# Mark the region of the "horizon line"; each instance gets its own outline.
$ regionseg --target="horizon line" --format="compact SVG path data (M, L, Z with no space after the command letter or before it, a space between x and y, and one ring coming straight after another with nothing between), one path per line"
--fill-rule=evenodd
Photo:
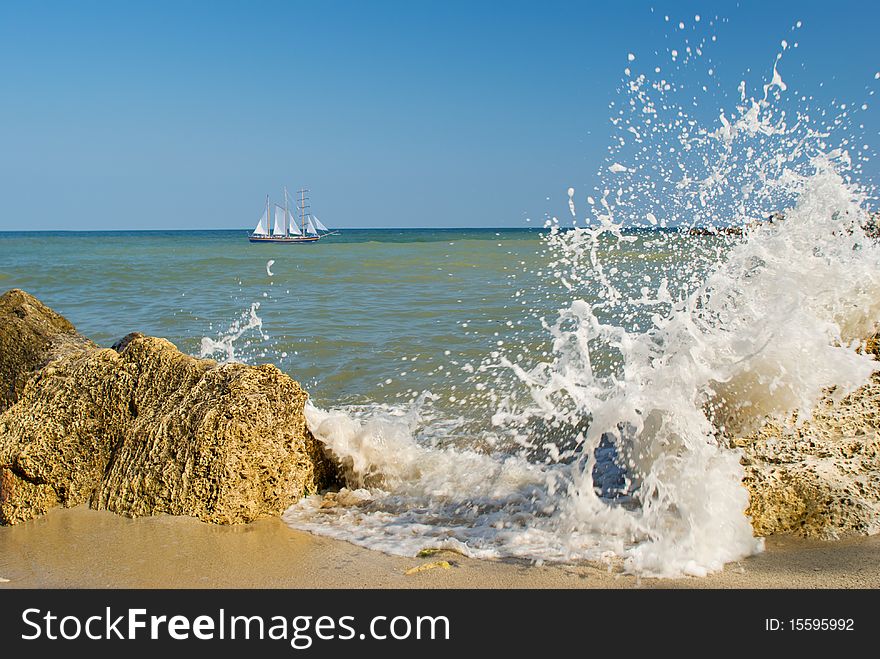
M233 231L252 232L252 228L246 227L242 228L172 228L132 229L19 229L0 229L0 233L29 233L40 234L105 232L126 233L140 233L164 231L173 231L177 232L190 231ZM420 227L405 226L401 227L337 227L330 229L339 231L382 230L508 230L549 230L549 227L537 226L509 227L486 226Z
M140 229L52 229L45 230L27 229L0 229L0 234L61 234L84 233L142 233L165 232L239 232L250 233L253 229L245 227L243 228L162 228ZM331 231L475 231L549 231L551 227L537 226L483 226L423 227L334 227ZM626 225L622 229L654 231L676 231L682 228L719 228L713 224L701 227L694 227L679 225L663 227L658 226ZM576 228L587 228L589 225L557 225L560 230L570 230Z

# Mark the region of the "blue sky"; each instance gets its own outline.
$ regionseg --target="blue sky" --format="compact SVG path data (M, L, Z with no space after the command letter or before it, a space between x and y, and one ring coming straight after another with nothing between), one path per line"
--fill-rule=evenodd
M644 63L671 43L670 25L702 15L701 27L718 35L711 56L717 79L734 93L739 79L761 81L795 21L802 21L797 52L786 54L780 71L795 90L816 95L817 105L833 99L866 102L880 64L876 43L880 4L864 2L443 2L21 2L6 0L0 6L0 229L82 229L243 228L255 225L267 192L278 198L282 185L311 188L313 208L325 224L342 227L427 226L526 226L539 223L546 213L564 214L568 186L582 190L594 185L609 142L608 103L614 99L631 51ZM869 141L875 140L880 120L872 107L863 117ZM714 15L727 19L709 28Z

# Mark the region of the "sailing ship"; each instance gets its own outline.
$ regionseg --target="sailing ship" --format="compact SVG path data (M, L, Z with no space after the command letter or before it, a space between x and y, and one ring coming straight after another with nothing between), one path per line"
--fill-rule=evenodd
M248 235L249 241L255 243L280 243L289 244L312 243L331 235L339 235L339 232L328 229L317 217L311 214L307 194L310 190L302 188L298 192L297 209L299 213L299 223L289 206L287 189L284 187L284 205L274 204L274 213L267 194L265 210L253 232ZM270 229L270 223L274 214L274 225Z

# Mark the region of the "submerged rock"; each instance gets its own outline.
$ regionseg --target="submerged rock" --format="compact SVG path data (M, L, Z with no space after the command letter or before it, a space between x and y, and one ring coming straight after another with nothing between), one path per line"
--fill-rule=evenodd
M851 534L874 534L880 532L880 375L875 375L870 382L837 403L829 396L822 400L809 419L799 423L797 418L770 421L757 433L733 441L733 445L743 448L744 482L750 493L749 515L756 534L762 536L778 533L793 533L804 536L832 539Z
M85 503L131 516L165 513L194 516L215 523L247 522L262 516L277 515L305 495L315 493L335 481L335 468L306 426L303 409L308 396L299 384L271 365L222 364L185 355L167 340L132 333L113 348L100 349L78 336L71 324L22 291L11 291L1 298L17 300L0 308L0 347L24 337L31 347L2 362L4 383L15 383L8 408L0 416L0 523L10 524L42 514L53 506ZM6 317L23 307L34 321L26 325ZM67 337L60 342L53 329Z

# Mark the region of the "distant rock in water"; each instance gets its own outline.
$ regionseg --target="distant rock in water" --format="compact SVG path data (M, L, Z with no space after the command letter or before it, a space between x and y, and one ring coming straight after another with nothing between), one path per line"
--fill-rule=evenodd
M785 220L785 215L780 212L776 211L771 213L765 218L761 220L754 220L745 225L733 226L711 226L693 227L687 229L687 234L693 236L717 236L721 235L732 236L745 236L749 230L768 224L776 224Z
M131 333L113 348L101 349L77 334L70 323L25 292L13 289L0 297L0 412L0 523L9 524L32 518L58 505L71 506L83 503L129 516L164 513L193 516L214 523L247 522L263 516L277 515L305 495L315 493L336 481L336 469L307 428L303 409L308 396L299 384L271 365L220 364L187 356L166 340Z
M770 421L759 431L747 437L734 440L731 444L743 448L744 482L750 493L749 514L756 534L762 536L780 533L792 533L803 536L830 539L853 534L875 534L880 532L880 374L875 374L869 383L837 402L829 396L821 401L810 419L798 424L796 418ZM868 342L869 349L878 345L873 340Z

